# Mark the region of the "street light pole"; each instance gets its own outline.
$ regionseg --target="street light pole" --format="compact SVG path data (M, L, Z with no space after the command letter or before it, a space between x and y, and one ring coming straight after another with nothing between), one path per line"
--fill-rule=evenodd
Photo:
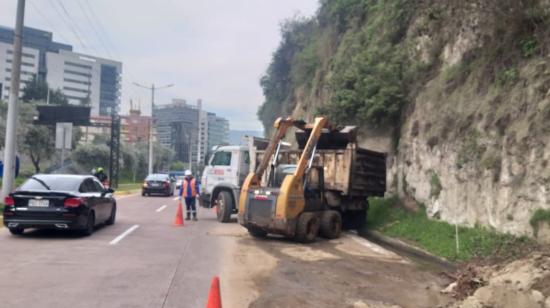
M154 134L153 130L154 118L153 116L154 110L155 90L165 89L174 86L174 84L170 84L162 87L156 87L154 83L149 87L134 82L134 85L143 88L151 90L151 121L149 127L149 134L148 157L148 174L153 174L153 140Z
M15 164L16 140L16 134L18 111L17 100L19 99L19 95L21 68L22 46L22 37L24 18L25 0L18 0L17 12L15 30L11 82L10 93L8 103L7 121L6 125L5 144L3 180L1 196L5 198L12 190L14 185L16 162Z

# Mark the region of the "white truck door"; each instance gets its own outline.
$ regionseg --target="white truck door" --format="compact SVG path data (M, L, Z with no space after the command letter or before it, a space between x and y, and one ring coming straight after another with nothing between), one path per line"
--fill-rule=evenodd
M234 160L233 156L239 156L237 155L233 155L233 151L221 149L214 153L211 161L210 162L209 166L205 168L203 178L205 179L202 181L206 182L205 189L207 193L212 193L214 187L221 183L232 183L232 182L236 176L237 170L237 164L234 165Z

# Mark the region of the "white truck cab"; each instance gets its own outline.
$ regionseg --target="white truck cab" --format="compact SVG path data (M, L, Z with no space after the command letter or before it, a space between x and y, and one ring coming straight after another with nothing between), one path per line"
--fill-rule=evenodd
M208 164L204 169L201 181L201 193L200 202L202 206L207 207L217 206L217 217L220 222L229 222L231 214L236 213L237 206L239 198L241 185L251 169L249 147L245 146L220 146L213 154Z

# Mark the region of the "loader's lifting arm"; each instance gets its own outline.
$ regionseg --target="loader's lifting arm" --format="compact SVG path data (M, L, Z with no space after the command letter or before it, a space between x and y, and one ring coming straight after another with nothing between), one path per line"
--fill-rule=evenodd
M279 118L275 121L274 126L276 128L276 132L273 135L265 152L262 160L256 170L255 175L257 179L261 179L264 173L268 167L271 159L285 135L287 130L292 126L302 129L305 127L305 123L300 120L295 120L289 117L285 118Z
M317 117L314 122L312 126L308 125L307 126L308 129L312 129L310 135L298 162L294 175L297 178L302 178L307 169L308 164L313 157L319 139L324 129L332 129L326 117Z

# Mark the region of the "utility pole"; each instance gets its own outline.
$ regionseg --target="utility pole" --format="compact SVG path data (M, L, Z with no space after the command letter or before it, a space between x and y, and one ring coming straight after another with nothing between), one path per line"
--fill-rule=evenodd
M160 87L156 87L154 83L150 86L145 86L134 82L134 85L146 89L151 90L151 122L149 128L149 145L148 153L149 151L148 158L148 174L153 174L153 134L154 136L153 129L154 119L153 115L154 111L154 107L155 91L172 87L175 84L171 84Z
M18 119L17 101L19 96L21 65L22 49L22 38L24 19L25 0L18 0L17 12L15 30L11 80L10 93L8 103L7 121L6 125L5 144L4 163L2 191L1 195L2 199L10 193L13 189L15 176L16 142L16 131Z

